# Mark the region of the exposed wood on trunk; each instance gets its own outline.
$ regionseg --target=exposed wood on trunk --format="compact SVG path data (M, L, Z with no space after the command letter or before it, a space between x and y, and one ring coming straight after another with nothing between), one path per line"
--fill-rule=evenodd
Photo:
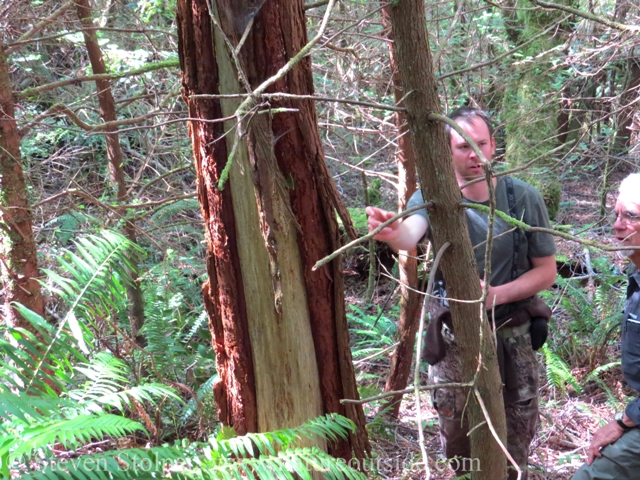
M123 163L123 155L116 126L110 126L105 129L109 172L111 181L116 188L116 199L121 202L127 200L127 193ZM103 58L101 49L98 43L89 0L76 0L77 13L83 28L84 38L92 68L94 74L108 74ZM129 314L131 333L137 339L139 343L144 344L144 339L137 334L144 324L144 307L138 269L134 268L129 272L132 282L126 287L129 304ZM97 94L102 118L106 124L116 121L116 108L109 80L96 80ZM127 221L122 229L124 234L132 243L137 243L136 237L135 226L131 221Z
M421 0L400 0L390 8L398 64L404 88L411 93L405 100L410 131L424 198L435 202L430 211L430 221L436 250L448 240L452 245L444 254L441 265L448 292L453 298L470 300L479 298L481 294L479 282L469 282L469 278L478 278L475 261L467 229L464 212L460 207L461 196L452 165L449 142L444 126L428 120L428 114L441 112L427 35L424 5ZM502 440L506 439L506 426L501 384L494 344L488 322L482 321L478 304L452 302L451 309L456 337L460 347L465 382L471 381L478 370L477 384L482 396L486 401L492 423ZM504 478L506 474L505 455L493 439L487 425L477 402L471 399L469 403L471 434L471 457L480 459L482 472L472 472L472 478L492 480ZM478 358L482 358L482 368L478 369Z
M257 412L253 363L244 290L237 243L232 193L231 189L218 190L216 186L225 163L228 152L224 141L219 141L224 132L223 124L190 122L189 129L196 166L198 196L205 224L205 236L207 244L207 270L209 279L203 287L203 296L208 313L219 378L213 388L220 421L233 427L240 434L257 430ZM191 118L213 119L222 117L220 102L212 100L191 100L188 96L193 94L218 93L218 69L212 48L213 40L209 15L206 1L194 2L183 0L178 2L177 18L178 22L179 50L185 98Z
M401 302L400 316L398 323L398 344L392 357L390 371L385 386L385 392L405 389L407 385L412 363L416 334L419 324L419 317L421 309L421 296L415 291L418 287L418 279L417 250L413 249L408 255L400 254L399 259ZM411 196L416 190L417 181L415 163L406 116L404 112L396 112L395 119L398 135L398 145L396 156L398 171L398 207L400 211L404 210ZM382 9L383 25L388 32L388 44L390 63L393 73L394 98L395 104L399 104L404 94L401 77L397 66L395 49L391 29L389 7ZM397 395L389 400L382 408L391 407L390 416L398 417L402 395Z
M214 332L216 349L222 349L237 362L249 360L255 373L256 428L261 431L298 424L313 416L337 411L353 419L361 428L350 440L329 446L332 454L350 458L353 451L361 458L368 449L362 407L343 407L339 401L343 398L357 398L344 305L341 264L337 261L315 273L311 271L313 264L339 246L339 232L335 218L336 190L324 163L314 104L309 100L271 101L271 107L295 107L299 113L257 114L243 119L242 128L247 134L238 148L232 164L228 185L223 192L216 191L214 179L201 185L212 195L231 195L231 204L223 203L220 212L230 208L236 230L227 231L226 246L233 243L240 266L236 286L245 293L246 318L233 320L234 312L223 312L220 307L209 309L223 318L222 330ZM181 0L179 4L180 54L186 93L238 93L242 91L226 46L219 31L204 33L210 24L205 0ZM253 19L253 25L240 54L241 65L253 88L271 76L307 42L302 2L265 2ZM249 22L242 4L220 0L214 3L219 24L234 45ZM310 60L306 58L268 91L302 94L313 93ZM223 132L208 136L208 148L198 161L215 164L218 171L225 165L234 140L234 122L226 122L224 130L230 132L223 140L213 143ZM240 102L236 99L208 100L217 109L217 118L232 115ZM251 341L235 345L227 341L228 330L240 323ZM212 125L192 125L192 137L202 146L205 142L194 137L212 131ZM207 220L207 230L214 230L218 216ZM218 281L225 275L220 264L216 263ZM202 101L188 100L189 105L199 109ZM192 110L191 117L202 116L200 111ZM230 404L228 400L216 398L216 402ZM223 247L211 242L210 249ZM212 290L211 302L218 302ZM229 369L227 377L238 373Z
M14 100L7 64L7 58L0 43L0 278L2 285L0 295L3 300L3 319L10 325L28 328L28 324L24 320L11 306L11 302L18 302L44 317L44 303L39 284L36 280L39 276L36 253L36 247L33 235L31 211L29 207L20 151L20 137L15 119Z
M228 187L233 191L233 206L236 218L236 234L247 307L248 326L255 376L255 390L257 409L257 430L265 431L298 425L310 418L324 413L311 333L301 264L296 242L297 225L291 211L287 182L279 170L273 147L274 141L269 118L259 114L250 120L246 119L244 127L248 133L248 145L242 143L235 156ZM239 93L240 89L235 71L220 31L216 30L214 40L221 93ZM238 106L238 101L222 101L222 116L232 116ZM224 129L232 133L226 137L228 151L232 150L234 126L232 122L227 122ZM228 19L223 17L219 22L229 28ZM233 29L227 28L229 35L233 39Z
M321 387L325 411L345 414L359 426L360 432L351 438L351 446L346 441L336 445L331 453L349 459L353 448L360 459L369 448L364 433L365 420L361 408L340 405L339 400L343 398L358 398L349 345L349 337L344 306L344 287L340 258L316 272L311 271L315 262L340 247L340 239L333 206L337 197L333 181L326 167L321 141L318 133L315 105L311 100L274 103L274 107L290 107L299 109L300 114L277 114L273 120L273 133L277 140L274 147L282 174L291 181L292 187L289 191L292 209L299 225L298 242L302 261ZM278 66L280 52L284 51L287 58L294 56L307 41L304 17L300 14L302 5L295 2L281 2L280 9L290 9L289 18L297 20L282 28L291 28L291 34L283 37L282 49L276 48L271 51L260 51L260 46L272 44L279 38L277 32L264 30L263 37L255 36L254 44L256 59L265 58L269 60L255 63L265 69L249 79L261 81L274 73ZM286 80L275 84L270 91L305 95L313 94L311 60L307 56L291 73ZM265 26L276 20L277 9L265 5L261 13Z

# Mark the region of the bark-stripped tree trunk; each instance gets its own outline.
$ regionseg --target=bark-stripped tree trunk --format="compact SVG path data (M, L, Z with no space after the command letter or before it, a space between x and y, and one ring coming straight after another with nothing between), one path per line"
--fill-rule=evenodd
M24 320L11 306L12 301L19 303L44 317L44 303L37 277L39 276L36 253L36 248L32 228L31 211L29 207L20 151L20 136L15 119L14 101L4 47L0 43L0 279L2 283L0 293L3 298L3 319L10 325L28 327Z
M339 199L323 158L314 104L309 101L271 101L271 107L297 108L297 113L253 113L243 118L242 127L245 134L236 150L225 189L216 187L233 146L236 122L214 123L192 121L190 127L198 180L198 193L205 221L209 279L203 289L211 327L220 378L214 389L220 420L240 432L263 431L297 425L314 416L336 411L352 419L360 429L348 440L330 446L330 453L345 458L362 457L369 449L361 406L341 406L341 398L357 398L344 305L342 271L339 259L313 273L313 264L339 246L339 234L334 211ZM179 51L185 96L191 118L216 119L233 115L240 101L189 97L196 94L244 93L221 31L213 27L209 14L215 15L227 38L236 46L249 21L254 21L239 57L252 89L277 72L307 41L303 4L299 1L270 0L257 13L242 2L215 0L210 13L207 0L178 0ZM305 57L290 73L273 85L268 91L301 94L313 94L310 59ZM266 103L257 109L269 109Z
M85 43L92 68L94 74L108 74L103 58L101 49L98 43L89 0L76 0L77 14L83 27ZM127 191L123 166L123 155L116 127L109 127L105 136L107 148L108 166L111 181L116 190L116 199L122 203L127 199ZM132 282L126 287L129 304L129 318L132 337L137 338L139 343L144 343L144 339L137 334L144 324L144 305L138 270L133 261L134 267L130 273ZM100 113L105 123L116 121L116 108L109 80L96 80L97 93L100 109ZM123 233L132 243L137 243L135 225L129 220L123 225Z
M429 120L429 114L441 112L427 35L424 3L420 0L398 0L390 9L398 65L404 89L411 93L405 100L408 121L424 198L434 202L434 207L430 209L430 222L436 249L448 241L452 244L443 256L441 266L448 293L454 298L466 300L477 299L481 294L479 283L468 280L477 277L477 270L463 210L460 206L461 196L452 165L448 136L443 125ZM506 427L502 389L494 342L488 323L481 318L478 304L451 302L451 309L456 337L462 353L463 381L471 381L477 373L477 387L487 407L491 421L502 441L506 439ZM493 439L477 402L471 394L469 404L469 423L471 430L471 456L480 460L481 472L472 472L472 479L498 480L506 477L506 459L497 442ZM482 367L478 369L478 359L482 360Z
M419 316L421 309L421 297L416 291L418 287L418 277L417 248L399 255L400 288L401 294L400 314L398 324L398 344L392 357L390 371L385 386L385 391L403 390L406 386L411 369L416 334L419 326ZM395 121L398 133L398 148L396 154L398 170L398 207L400 211L404 210L411 196L416 190L417 181L415 163L405 112L396 112ZM388 32L387 40L391 67L393 74L394 97L395 103L399 104L404 94L401 78L397 67L396 56L390 21L389 5L382 9L383 24ZM401 404L402 395L398 395L391 398L382 408L390 408L389 412L392 417L397 417Z

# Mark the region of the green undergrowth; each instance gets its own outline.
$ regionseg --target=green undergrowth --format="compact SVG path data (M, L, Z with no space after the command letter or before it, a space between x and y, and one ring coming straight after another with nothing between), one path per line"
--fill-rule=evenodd
M57 479L221 478L304 479L318 478L361 480L367 478L342 461L311 445L318 439L331 442L346 438L356 427L348 418L333 414L312 419L295 428L237 436L233 430L208 423L203 417L215 418L205 405L215 377L210 338L204 338L205 324L201 314L192 313L183 305L189 302L189 285L167 284L166 279L184 276L185 265L178 269L165 265L149 271L146 282L153 278L157 288L147 288L146 346L133 349L121 317L132 262L144 262L144 252L117 232L104 231L78 238L58 253L59 264L48 272L46 286L57 298L55 319L49 321L19 305L14 305L25 320L20 326L0 325L0 474L2 478Z

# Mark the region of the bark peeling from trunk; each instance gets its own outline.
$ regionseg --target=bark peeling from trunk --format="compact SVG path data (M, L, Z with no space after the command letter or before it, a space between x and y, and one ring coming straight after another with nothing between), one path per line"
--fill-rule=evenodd
M340 398L357 398L344 305L341 264L337 261L317 272L311 272L312 266L339 246L339 233L335 217L338 195L325 165L317 127L315 105L308 101L276 101L260 104L256 100L252 112L242 119L243 138L237 146L227 186L222 193L215 186L216 177L202 183L201 201L205 191L230 200L206 221L208 231L214 231L214 221L220 223L227 208L233 211L235 230L225 223L226 247L234 244L236 289L243 292L244 317L240 322L248 345L230 345L227 337L231 322L214 328L216 351L223 350L228 357L230 349L253 362L257 428L261 431L297 425L314 416L331 412L342 413L355 421L360 430L348 440L330 445L329 452L350 459L353 452L362 459L368 447L361 406L341 406ZM238 20L252 14L253 25L238 57L252 89L271 76L307 42L303 3L273 0L261 4L260 10L248 12L245 3L219 0L213 3L217 20L228 39L235 45L248 22ZM208 30L206 41L189 40L189 36L202 35L211 23L206 17L206 0L180 0L179 11L198 12L198 19L179 12L181 62L186 93L244 93L227 47L218 29ZM194 145L208 146L226 131L227 136L210 147L211 151L200 154L201 161L215 162L219 173L236 141L235 121L228 121L215 137L195 139L212 128L193 126ZM313 93L310 62L308 57L270 88L269 92ZM233 115L239 104L236 99L188 101L190 106L215 105L217 118ZM220 318L233 318L234 312L222 313L220 293L211 279L209 310ZM186 86L194 84L195 70L209 63L211 72L205 76L212 81L198 89ZM256 113L270 108L287 107L300 109L297 113ZM222 259L215 267L217 282L232 272L221 273ZM191 116L203 118L202 111L190 110ZM213 51L204 55L202 49L212 45ZM209 248L221 248L214 240ZM230 395L229 389L215 393Z
M224 424L232 426L239 435L257 430L257 409L255 393L255 381L246 307L235 232L235 222L231 189L218 190L216 186L225 163L215 159L226 159L228 153L225 142L219 140L225 132L221 123L190 122L189 129L193 144L193 152L196 164L198 196L205 222L205 236L207 244L207 271L210 279L203 285L203 295L209 318L219 377L214 386L214 391L219 418ZM218 71L212 48L213 42L210 19L206 0L196 1L180 0L177 9L180 59L183 76L184 94L191 118L214 119L222 117L219 102L212 100L190 100L189 95L206 93L211 94L218 93Z
M337 195L333 181L326 167L321 141L318 133L315 105L308 99L271 102L273 108L285 107L298 109L298 113L276 114L272 121L273 136L276 140L274 146L279 168L287 182L292 211L299 226L297 240L302 261L317 363L324 406L327 412L338 412L349 417L363 430L365 422L361 408L350 406L346 408L339 403L341 398L357 398L344 305L344 289L341 264L339 259L317 271L311 271L315 262L340 246L339 232L334 211ZM249 72L248 77L253 86L272 75L308 41L301 2L267 2L255 20L258 26L279 24L282 35L277 30L258 27L245 53L263 61L253 63L254 69ZM285 77L270 87L269 91L306 95L314 94L310 58L306 57ZM332 454L346 458L350 457L352 447L360 457L369 447L365 436L355 435L350 441L332 446Z

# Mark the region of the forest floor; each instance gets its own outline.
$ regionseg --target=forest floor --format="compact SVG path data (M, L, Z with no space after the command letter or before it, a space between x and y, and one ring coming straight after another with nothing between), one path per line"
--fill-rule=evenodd
M531 448L529 463L531 480L552 480L569 479L585 460L585 449L594 431L614 415L615 411L624 402L625 396L633 393L626 387L619 367L609 369L599 377L611 392L607 393L594 382L583 382L588 373L597 366L591 359L591 365L580 365L573 367L571 373L583 385L583 391L579 396L569 385L564 392L551 388L541 365L540 428ZM398 420L378 416L374 405L365 406L375 459L368 466L368 470L375 470L380 477L391 479L411 479L426 478L425 469L419 463L422 459L416 420L416 397L412 394L404 396ZM574 179L563 183L563 193L561 209L556 220L561 224L575 226L594 225L581 236L611 244L611 230L605 221L598 224L600 199L596 182L601 181L599 174ZM424 442L429 461L431 479L454 479L455 475L442 455L439 438L437 415L432 406L429 394L423 393L420 398L420 415L424 429ZM382 391L389 369L390 352L384 357L366 365L359 364L359 376L361 383L369 385L373 382ZM582 245L555 237L558 250L573 266L585 264L585 253ZM361 305L366 281L348 281L347 302ZM381 307L393 286L381 280L372 303ZM607 257L609 264L621 270L628 261L614 252L598 252L593 255ZM620 360L616 341L602 354L599 361ZM614 208L615 189L607 196L607 212ZM613 174L610 184L616 186L627 173L622 172ZM422 372L422 384L426 384L427 372ZM397 291L389 304L397 303ZM565 314L560 310L553 313L561 317ZM560 317L559 322L572 320Z

